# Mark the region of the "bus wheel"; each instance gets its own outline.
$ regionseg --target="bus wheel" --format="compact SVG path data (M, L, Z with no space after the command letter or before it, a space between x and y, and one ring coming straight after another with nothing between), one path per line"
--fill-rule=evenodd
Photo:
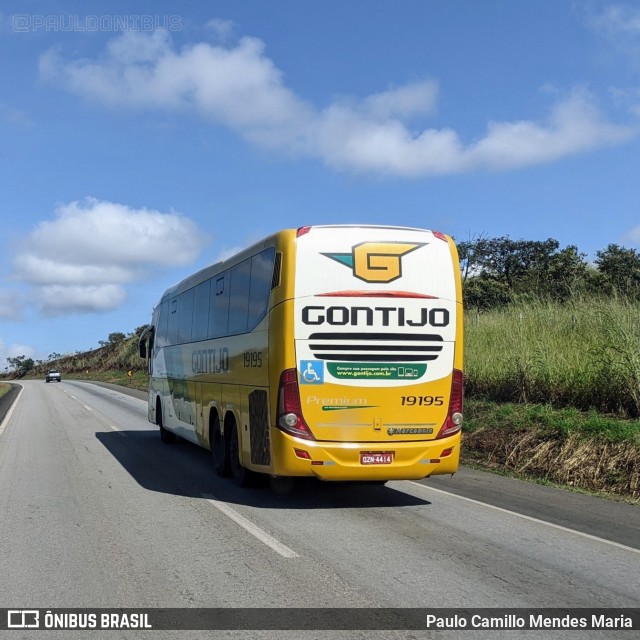
M229 476L231 471L230 467L229 454L227 443L227 439L223 438L220 427L219 417L216 415L211 426L210 439L214 469L217 475L223 477Z
M162 408L159 400L156 407L156 422L159 427L160 431L160 437L162 442L169 444L176 442L176 435L172 432L165 429L163 425L162 412Z
M250 486L252 479L252 472L241 465L240 458L240 445L237 427L235 421L230 424L229 441L229 459L232 478L236 485L240 487L245 487Z

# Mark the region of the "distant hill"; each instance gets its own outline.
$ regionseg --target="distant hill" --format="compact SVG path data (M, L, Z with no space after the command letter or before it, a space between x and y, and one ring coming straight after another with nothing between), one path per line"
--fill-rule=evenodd
M61 373L63 378L73 378L97 380L112 382L146 390L148 379L146 366L146 361L139 356L138 349L138 338L144 327L140 327L135 331L127 335L120 333L112 333L107 341L102 341L98 348L86 351L62 355L54 354L46 361L37 361L31 369L14 371L2 377L6 379L33 378L44 378L48 369L58 369Z

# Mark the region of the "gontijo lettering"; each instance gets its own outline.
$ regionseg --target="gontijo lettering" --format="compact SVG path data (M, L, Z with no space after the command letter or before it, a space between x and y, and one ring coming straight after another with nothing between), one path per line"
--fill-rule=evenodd
M229 351L227 347L222 347L217 349L213 348L197 350L192 351L192 373L221 373L229 371Z
M309 305L302 308L302 322L307 325L320 325L325 324L341 326L345 325L358 326L374 326L379 325L384 327L395 326L399 327L410 326L424 326L445 327L449 325L450 319L449 311L445 308L422 308L413 312L409 311L402 307L391 307L337 306Z

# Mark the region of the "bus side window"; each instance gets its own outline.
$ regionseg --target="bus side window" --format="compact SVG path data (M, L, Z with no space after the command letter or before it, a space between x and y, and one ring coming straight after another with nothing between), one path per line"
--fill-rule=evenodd
M178 342L182 344L187 343L191 341L194 295L194 288L187 290L180 294L178 301L179 312L178 315Z
M159 349L167 345L168 320L169 312L169 303L165 301L160 304L157 327L155 334L155 345L157 349Z
M228 284L229 274L226 272L216 279L212 286L211 302L209 316L209 328L208 335L210 338L219 337L227 335L229 307L229 289Z
M229 335L247 332L247 327L251 273L251 260L248 259L235 266L231 270L230 294L229 311L229 322L228 331Z
M169 345L177 344L178 332L178 300L177 297L171 300L168 320L167 343Z
M273 269L275 253L275 248L270 248L251 258L251 276L248 319L248 329L253 330L266 314L268 307L270 293L273 276Z
M210 298L211 280L208 280L195 287L194 294L193 312L192 335L192 340L197 341L206 339L208 335L209 318Z

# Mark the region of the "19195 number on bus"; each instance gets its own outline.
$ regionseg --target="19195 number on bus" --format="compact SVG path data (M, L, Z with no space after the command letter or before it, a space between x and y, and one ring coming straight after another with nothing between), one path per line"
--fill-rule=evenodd
M262 353L259 351L245 351L243 356L245 368L262 368Z
M444 403L444 396L416 396L412 395L410 396L401 396L401 406L442 406Z

